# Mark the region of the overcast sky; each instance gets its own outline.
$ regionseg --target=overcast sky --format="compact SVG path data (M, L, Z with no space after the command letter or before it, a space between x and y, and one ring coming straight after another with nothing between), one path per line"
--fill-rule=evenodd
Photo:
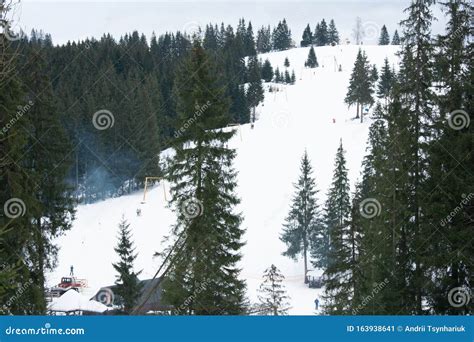
M342 38L351 38L351 32L356 16L361 17L367 32L366 44L375 43L380 27L385 24L391 37L400 20L404 18L403 9L409 5L410 0L387 0L383 1L367 0L363 1L345 0L326 1L266 0L251 1L247 0L234 1L228 0L221 1L213 0L202 1L194 0L153 0L137 1L109 0L97 1L87 0L83 1L61 0L52 1L40 0L22 0L16 15L19 25L27 34L34 28L51 34L55 45L88 37L99 37L106 33L110 33L117 38L126 33L136 30L149 37L152 32L161 33L191 28L211 22L230 24L235 27L240 17L251 20L255 30L262 25L276 25L278 21L285 17L292 31L294 40L299 43L304 28L308 22L313 30L317 22L324 18L328 21L333 18ZM436 6L434 11L439 20L433 23L433 33L441 33L445 22L439 10Z

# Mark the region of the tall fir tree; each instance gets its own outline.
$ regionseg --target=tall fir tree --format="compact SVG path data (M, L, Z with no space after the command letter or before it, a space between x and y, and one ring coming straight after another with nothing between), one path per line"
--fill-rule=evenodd
M466 171L474 166L473 152L474 132L473 115L469 108L473 107L472 95L473 91L473 43L470 39L473 33L473 28L469 21L474 9L470 1L448 1L441 4L447 18L446 32L436 39L435 68L436 72L435 79L440 90L435 102L439 109L434 124L437 139L429 142L430 159L427 184L428 190L434 189L428 198L424 198L422 202L428 202L426 214L430 221L427 234L436 234L437 238L431 241L427 258L424 263L429 262L432 275L426 288L427 300L434 314L474 314L474 302L468 300L458 303L454 300L456 295L463 296L469 295L474 275L474 270L468 256L474 254L474 246L470 241L474 225L473 202L474 190L470 173ZM455 216L447 219L447 213L452 212L454 207L459 211ZM454 306L449 302L450 298L458 306Z
M377 97L384 100L386 106L390 97L395 75L393 73L390 67L389 63L388 58L384 58L384 64L381 70L380 78L377 87Z
M262 84L261 66L256 56L249 57L248 66L248 80L249 84L246 96L248 105L252 108L251 121L253 123L255 122L256 108L260 102L264 101L264 92Z
M240 271L237 264L241 258L239 251L243 244L241 240L244 231L240 227L242 217L233 210L240 200L235 196L236 174L232 166L236 151L226 146L236 131L225 131L221 129L229 124L228 108L229 100L225 97L223 88L218 85L217 74L199 42L195 40L191 53L179 74L178 108L179 118L178 127L192 119L196 106L203 109L201 115L195 116L193 122L175 142L174 147L176 154L172 159L167 174L171 183L172 205L177 215L177 221L172 230L172 237L186 236L182 239L177 239L169 272L163 285L163 301L179 309L182 314L208 315L227 314L242 314L245 310L245 283L238 278Z
M389 45L390 43L390 38L387 29L385 25L383 25L380 32L379 42L379 45Z
M331 19L328 28L328 44L331 45L338 45L340 42L339 34L334 21L335 20Z
M269 268L264 271L263 277L263 281L258 290L259 308L258 312L264 315L272 315L276 316L283 315L287 315L290 307L289 298L283 285L284 277L276 266L272 264Z
M329 244L327 268L324 272L324 278L325 290L324 294L325 304L324 311L329 314L346 314L351 307L351 303L353 295L351 265L351 248L349 239L350 235L350 216L351 212L350 193L348 173L346 166L345 152L341 140L335 159L335 166L332 183L328 193L325 209L325 219L328 231L329 239Z
M397 30L395 30L395 31L392 38L391 45L400 45L401 43L401 41Z
M314 36L316 46L323 46L328 45L329 41L328 32L328 28L325 19L321 19L323 20L321 22L317 24Z
M120 298L119 305L121 306L121 310L126 314L130 314L137 303L141 295L142 285L137 277L140 275L141 271L136 272L134 269L134 264L137 257L133 243L131 234L130 225L123 216L119 226L118 243L114 249L119 258L119 262L112 264L117 273L115 284L116 286L116 293Z
M21 160L25 150L27 138L27 133L17 120L26 119L25 115L32 104L24 102L24 94L21 82L18 76L19 72L18 64L19 52L7 36L8 32L9 16L15 9L13 3L0 2L0 19L5 26L0 34L0 164L0 205L3 210L0 216L0 256L1 260L0 275L0 298L2 305L0 312L4 314L41 314L41 308L28 297L25 301L23 295L18 300L12 301L24 283L29 285L31 280L27 259L24 253L32 230L30 222L31 218L28 208L36 207L36 200L29 194L33 186L29 184L27 174L22 166Z
M370 73L370 67L366 55L359 48L359 50L351 76L348 91L346 95L345 102L350 106L356 103L357 111L356 118L359 118L359 109L362 109L360 114L361 122L363 121L363 109L364 105L373 105L374 100L372 95L374 91Z
M300 45L302 47L306 47L312 45L313 41L313 37L311 29L309 25L308 23L303 33L302 38Z
M285 50L289 49L292 45L292 42L291 31L288 27L288 25L285 18L283 20L279 22L276 28L274 28L272 35L273 49L279 51Z
M306 151L302 158L300 170L301 174L298 180L298 183L294 184L296 190L290 210L285 222L283 232L280 238L286 245L288 249L282 254L295 259L301 254L303 258L304 266L304 282L307 283L308 261L308 255L311 240L321 229L321 219L316 197L318 191L316 190L315 181L312 175L312 168L308 157Z
M273 68L269 60L267 58L263 64L261 72L262 79L266 82L271 82L274 76L274 73Z
M408 209L413 218L404 224L408 235L409 261L413 266L409 272L409 286L413 300L413 305L407 311L413 313L420 314L424 313L423 304L425 299L424 288L426 281L426 265L423 261L426 256L426 230L429 225L425 220L424 211L424 200L429 192L425 187L426 167L428 153L424 141L431 139L430 127L433 119L433 92L430 86L433 81L432 61L433 55L433 48L431 38L431 25L433 18L431 7L435 1L428 0L426 1L415 1L405 10L408 16L401 24L403 28L404 44L401 52L402 56L400 75L401 115L406 115L409 121L410 138L406 146L408 158L407 160L412 166L408 172L408 183L411 190L406 193Z
M257 52L261 53L265 53L271 51L272 47L272 40L270 26L265 27L263 25L259 31L258 30L257 37L256 48Z
M305 67L314 68L319 66L315 52L315 51L312 45L309 51L307 60L305 62Z

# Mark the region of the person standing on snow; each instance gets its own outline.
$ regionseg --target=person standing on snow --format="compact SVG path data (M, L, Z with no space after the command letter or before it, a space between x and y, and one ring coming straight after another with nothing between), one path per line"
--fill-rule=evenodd
M315 305L315 310L318 310L319 306L319 301L317 297L314 301Z

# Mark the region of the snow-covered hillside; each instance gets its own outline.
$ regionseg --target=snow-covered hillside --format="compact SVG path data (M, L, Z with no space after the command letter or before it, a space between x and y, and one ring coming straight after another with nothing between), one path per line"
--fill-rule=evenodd
M266 92L264 103L257 108L258 119L253 129L248 125L241 126L231 143L238 153L234 166L238 171L238 194L242 200L238 210L243 212L246 244L242 251L242 277L247 280L248 296L254 302L263 271L273 263L282 271L286 278L285 282L292 305L291 314L314 314L314 299L320 295L320 290L309 289L303 283L303 264L282 256L285 246L279 239L284 219L288 211L293 191L293 184L298 178L301 157L306 149L311 160L319 191L319 204L323 204L332 176L335 153L341 137L345 150L352 186L359 175L361 162L365 152L369 119L362 124L358 121L351 120L355 114L355 108L348 109L343 100L346 93L350 75L359 46L349 46L319 47L315 49L320 67L316 69L304 69L309 48L300 48L261 55L262 59L269 59L274 68L278 67L283 72L285 56L290 60L289 71L294 70L296 75L296 85L272 85L279 88L278 92ZM143 192L89 205L82 205L78 207L76 220L71 231L56 241L60 247L57 270L48 277L49 285L57 284L61 276L69 274L69 266L74 265L76 276L88 279L90 293L99 287L113 284L116 276L111 263L117 260L113 249L116 243L117 227L122 215L130 222L138 254L137 267L143 269L142 278L151 278L162 260L152 258L154 253L163 249L162 237L168 233L170 225L174 222L174 214L167 207L162 184L148 192L146 204L141 204ZM392 65L398 65L397 46L361 46L368 56L370 63L376 63L379 71L386 56ZM141 207L142 215L136 216L136 209ZM336 71L339 63L342 67L342 72Z

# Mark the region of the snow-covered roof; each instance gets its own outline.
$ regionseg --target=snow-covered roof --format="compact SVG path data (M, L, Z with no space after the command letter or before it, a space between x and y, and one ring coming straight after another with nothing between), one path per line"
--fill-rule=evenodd
M55 299L51 302L49 306L49 310L61 312L82 311L95 312L102 313L108 309L105 305L101 303L94 300L89 300L89 298L83 295L72 289L66 292L60 297Z

